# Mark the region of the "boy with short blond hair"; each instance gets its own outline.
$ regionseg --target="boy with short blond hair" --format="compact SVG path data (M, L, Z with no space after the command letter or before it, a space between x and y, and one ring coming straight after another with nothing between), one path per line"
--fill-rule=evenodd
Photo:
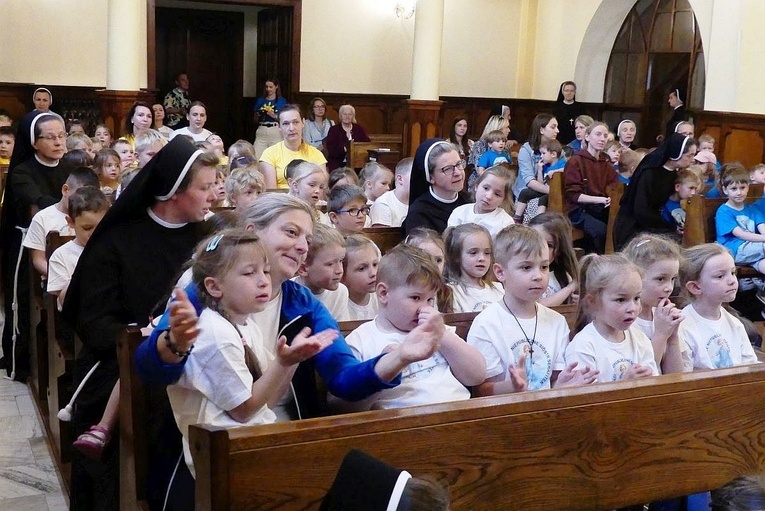
M95 155L91 138L83 133L75 133L69 135L66 140L67 153L76 150L82 150L89 154L92 159Z
M395 185L393 189L385 193L375 200L370 209L370 216L372 227L401 227L408 212L409 202L409 192L410 176L413 163L413 158L409 157L403 159L396 165L395 172Z
M361 233L364 228L370 225L368 216L370 209L366 202L367 200L362 188L355 185L346 184L342 185L338 185L331 189L327 205L329 219L332 225L344 236Z
M467 342L483 355L487 368L485 378L474 390L477 395L483 396L582 384L595 382L598 373L587 368L576 369L576 362L566 366L564 355L569 336L569 328L563 315L537 302L548 286L549 272L549 249L543 235L533 228L520 224L513 224L500 231L495 240L495 260L493 270L498 280L504 284L504 298L490 305L475 318L468 333Z
M240 211L246 210L248 206L254 202L258 195L265 191L265 184L262 175L257 169L257 165L253 163L243 167L234 169L225 181L225 187L228 204Z
M382 258L376 289L380 310L373 320L365 323L348 335L347 342L356 357L362 361L372 359L388 352L398 353L410 363L402 372L400 386L380 391L361 403L364 409L386 409L470 399L470 393L466 387L478 384L485 379L485 364L480 353L457 336L453 327L445 327L441 315L433 306L437 291L444 285L440 272L430 256L421 249L403 244L394 248Z
M394 177L390 169L380 163L374 162L369 162L361 170L360 178L365 195L367 199L367 204L371 206L378 198L389 191Z
M510 159L508 153L504 150L508 139L502 130L493 130L486 137L488 148L481 156L476 163L476 170L479 176L483 173L485 169L505 162L510 163Z
M86 167L79 167L71 171L61 190L63 195L59 202L40 211L34 216L23 240L23 246L30 249L30 259L36 270L43 276L48 276L48 262L46 258L46 236L53 231L57 231L63 236L72 236L74 232L66 218L70 196L80 188L87 186L94 186L99 187L99 181L94 172Z
M663 218L667 223L676 225L680 232L684 229L686 214L682 206L682 201L693 197L699 193L703 184L703 169L697 166L693 166L677 171L674 187L674 192L670 195L661 212Z
M0 126L0 165L9 165L15 142L15 137L14 130L9 126Z
M322 224L316 224L314 228L306 259L299 269L298 274L293 280L306 287L322 302L336 321L349 321L348 303L349 295L347 287L341 283L344 271L343 264L346 253L346 241L337 230Z

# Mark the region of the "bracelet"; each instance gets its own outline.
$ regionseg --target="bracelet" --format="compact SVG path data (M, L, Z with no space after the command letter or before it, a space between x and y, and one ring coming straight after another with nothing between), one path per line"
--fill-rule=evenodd
M191 354L194 347L194 343L190 345L187 351L183 352L177 350L172 344L170 337L170 330L168 329L163 332L165 335L165 344L169 351L175 355L181 358L186 358Z

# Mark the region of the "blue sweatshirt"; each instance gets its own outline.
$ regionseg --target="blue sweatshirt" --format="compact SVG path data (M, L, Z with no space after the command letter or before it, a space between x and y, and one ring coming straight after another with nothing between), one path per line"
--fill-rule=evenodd
M358 401L383 389L396 387L400 382L400 375L390 382L382 381L374 371L374 366L382 355L364 362L358 361L350 350L343 336L339 335L332 344L307 361L300 364L293 379L298 405L303 418L320 416L323 412L316 385L315 372L319 373L331 394L348 401ZM279 324L280 330L291 321L302 316L307 323L300 324L310 327L313 333L329 329L339 330L337 322L321 302L305 287L287 279L282 285L282 305ZM156 345L159 334L169 328L169 312L165 311L153 333L137 349L135 357L139 376L149 383L168 385L178 381L183 371L186 359L177 364L166 364L161 361ZM199 315L202 311L194 284L190 284L185 290Z

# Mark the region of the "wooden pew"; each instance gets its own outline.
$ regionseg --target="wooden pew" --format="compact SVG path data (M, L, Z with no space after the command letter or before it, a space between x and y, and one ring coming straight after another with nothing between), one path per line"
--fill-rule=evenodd
M358 171L369 161L369 155L368 151L383 148L389 149L392 152L397 152L402 159L401 153L403 146L402 138L400 134L369 134L370 142L359 142L351 141L348 158L348 166Z
M480 313L477 312L468 312L464 313L451 313L442 315L445 324L456 328L457 335L463 339L466 339L469 330L475 317ZM563 315L567 322L569 328L573 328L576 320L577 305L566 305L551 307L551 308ZM342 335L346 336L354 330L369 320L357 320L355 321L346 321L338 323Z
M765 407L761 397L765 391L765 366L757 365L722 370L680 374L630 381L477 399L462 402L383 411L227 430L203 426L190 427L190 442L196 470L196 509L201 510L314 510L330 486L344 454L357 447L416 476L430 475L449 488L453 511L478 511L502 509L547 510L606 510L713 489L740 475L765 471Z
M76 351L75 347L70 341L59 336L61 332L60 327L57 323L57 304L55 296L44 292L45 307L48 312L46 316L47 332L47 363L48 371L47 408L48 418L46 426L52 450L66 487L68 488L73 439L70 432L70 423L58 419L57 415L60 410L65 407L71 398L72 392L72 374ZM58 232L50 232L46 238L46 257L49 261L52 253L63 244L73 239L73 236L60 236Z
M606 237L605 254L614 254L614 229L615 221L618 215L620 207L620 202L625 190L625 184L621 182L607 186L607 195L611 200L609 208L609 212Z
M715 242L716 238L715 215L718 208L728 200L724 198L708 198L701 196L696 196L685 201L686 221L682 241L683 246L687 248L704 243ZM750 185L746 203L754 203L763 196L763 185ZM738 266L738 275L744 277L750 277L759 276L758 272L749 266Z
M30 369L28 383L42 415L47 414L48 362L47 330L46 308L43 294L45 285L47 281L34 267L31 256L31 250L22 246L22 250L27 251L29 278L29 318L19 317L19 321L29 321L29 359Z
M403 230L399 227L371 227L363 229L362 234L372 240L378 247L383 255L389 251L404 240Z
M148 470L148 446L145 431L148 419L146 395L146 389L137 374L134 357L135 351L144 338L139 327L129 327L118 337L117 348L120 383L119 417L120 435L120 511L148 510L147 492Z
M554 172L549 178L548 182L549 190L547 211L556 212L566 215L564 188L564 179L563 172ZM572 240L575 241L584 237L583 231L573 226L572 231Z

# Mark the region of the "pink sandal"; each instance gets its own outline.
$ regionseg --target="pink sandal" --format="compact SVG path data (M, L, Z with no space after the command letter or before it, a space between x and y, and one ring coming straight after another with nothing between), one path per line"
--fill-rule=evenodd
M105 447L109 442L110 438L110 432L105 428L95 425L87 431L81 434L72 445L87 458L95 460L100 460L103 451Z

